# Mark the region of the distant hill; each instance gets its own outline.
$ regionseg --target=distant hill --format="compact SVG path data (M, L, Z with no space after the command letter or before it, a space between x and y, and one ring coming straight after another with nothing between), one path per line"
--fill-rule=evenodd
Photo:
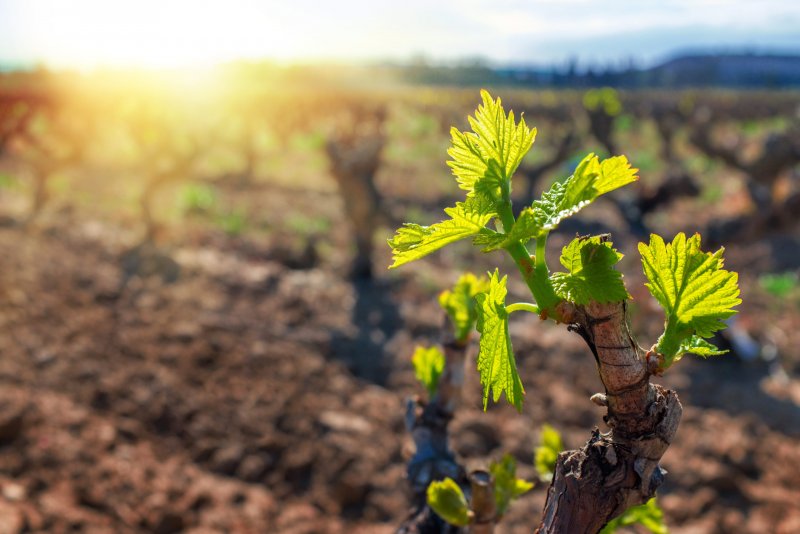
M396 66L399 76L406 81L428 84L441 84L470 86L484 84L532 87L578 88L605 86L625 88L672 88L705 87L767 89L800 88L800 55L780 54L701 54L697 53L677 56L653 67L644 68L594 67L578 70L574 64L548 67L518 66L506 66L498 67L482 64L452 66L434 65L412 65Z
M688 55L674 58L662 64L638 73L639 82L648 85L663 87L714 86L733 87L772 88L800 87L800 56L790 55L729 54L731 55Z

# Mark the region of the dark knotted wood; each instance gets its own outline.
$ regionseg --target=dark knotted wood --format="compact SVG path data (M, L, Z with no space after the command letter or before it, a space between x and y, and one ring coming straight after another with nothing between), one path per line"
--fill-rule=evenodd
M560 305L561 316L570 324L569 329L581 335L594 355L606 394L594 396L592 400L607 407L608 412L604 419L611 430L604 435L596 429L583 449L563 452L559 456L540 524L536 532L544 534L595 534L610 520L620 515L631 506L644 503L651 498L663 480L665 472L658 463L677 432L682 409L676 393L649 382L652 370L646 356L633 340L628 329L625 302L606 304L591 303L587 306Z

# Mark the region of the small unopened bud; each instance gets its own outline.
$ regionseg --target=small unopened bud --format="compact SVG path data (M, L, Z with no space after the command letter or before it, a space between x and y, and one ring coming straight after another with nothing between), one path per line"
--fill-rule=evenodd
M647 363L648 372L652 375L659 376L663 375L664 356L652 349L647 351L645 355L646 365Z
M596 393L589 398L595 404L602 407L608 407L608 400L606 395L601 393Z

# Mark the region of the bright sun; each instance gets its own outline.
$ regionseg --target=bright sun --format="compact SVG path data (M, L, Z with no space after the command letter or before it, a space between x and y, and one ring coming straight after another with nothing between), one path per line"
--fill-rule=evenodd
M29 55L49 64L81 68L91 68L101 66L158 68L184 66L205 66L237 58L264 57L291 59L301 52L297 35L270 14L275 11L275 3L237 0L221 1L179 0L138 0L134 2L99 0L33 0L18 3L12 12L19 47Z

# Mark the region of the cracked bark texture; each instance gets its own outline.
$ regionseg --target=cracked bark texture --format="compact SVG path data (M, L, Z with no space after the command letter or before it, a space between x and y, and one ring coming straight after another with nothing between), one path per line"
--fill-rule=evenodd
M595 358L605 394L595 395L592 401L607 407L607 415L603 418L611 430L604 434L595 429L583 449L562 452L559 456L540 524L536 532L542 534L596 534L610 520L620 515L631 506L641 504L651 498L664 479L665 472L658 463L675 436L683 410L675 392L650 383L652 364L630 336L627 322L625 302L605 304L591 303L586 306L561 305L561 316L570 324L569 330L580 334L587 343Z
M493 534L497 516L493 477L488 471L478 470L470 473L469 478L471 493L471 508L474 515L472 523L468 530L469 534Z

